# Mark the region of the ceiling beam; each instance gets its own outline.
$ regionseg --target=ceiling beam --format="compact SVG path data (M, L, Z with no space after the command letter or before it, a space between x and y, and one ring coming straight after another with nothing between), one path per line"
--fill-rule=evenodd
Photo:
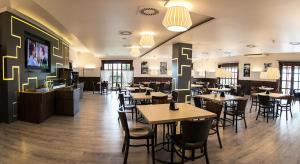
M164 44L180 35L182 35L182 34L187 32L195 28L208 22L215 19L216 18L210 17L206 19L205 20L198 23L192 26L192 27L185 31L177 34L171 37L155 46L144 53L138 58L140 58L146 55L154 50L158 48Z

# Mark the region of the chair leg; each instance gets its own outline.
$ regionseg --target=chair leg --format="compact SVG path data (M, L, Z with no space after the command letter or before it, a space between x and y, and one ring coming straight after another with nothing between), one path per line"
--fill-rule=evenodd
M267 109L267 123L268 123L268 119L269 119L269 108ZM266 112L264 111L264 115ZM265 110L265 109L264 109Z
M259 107L256 119L257 120L260 113L260 107Z
M205 156L206 164L209 164L209 159L207 149L207 141L205 141L204 148L204 154Z
M226 112L224 112L223 123L223 129L225 129L226 123Z
M195 159L195 149L193 149L192 152L192 161L196 160Z
M171 142L171 163L173 163L174 159L173 160L174 152L174 144L172 140Z
M155 147L154 142L154 138L155 137L151 138L152 152L152 163L155 164Z
M291 106L289 107L291 118L293 118Z
M126 137L124 137L123 145L122 149L122 153L124 153L126 145Z
M149 139L147 139L147 151L149 154Z
M127 164L128 154L129 150L130 140L128 139L126 143L125 157L124 158L123 164Z
M157 144L157 124L154 125L155 139L155 144Z
M245 127L246 129L247 127L246 121L245 117L245 113L244 112L243 116Z
M237 134L237 128L238 124L237 126L238 122L238 116L236 114L235 118L236 116L235 123L235 131Z
M182 154L181 163L184 164L185 152L185 148L182 149Z
M216 127L218 140L220 148L222 149L222 145L220 136L219 131L219 125L217 123Z

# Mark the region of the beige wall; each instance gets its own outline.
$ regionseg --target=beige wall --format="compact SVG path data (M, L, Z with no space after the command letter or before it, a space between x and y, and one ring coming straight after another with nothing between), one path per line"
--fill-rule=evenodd
M196 74L197 76L195 77L204 77L203 68L207 70L206 78L215 78L215 74L214 72L216 69L218 64L234 62L238 62L239 64L239 79L242 80L255 80L260 81L261 79L259 78L260 72L264 70L264 63L272 63L272 67L274 67L278 68L279 66L279 61L300 61L300 53L284 53L280 54L269 54L268 56L264 57L255 58L242 56L229 57L210 59L203 60L199 60L194 62L194 66L195 70L200 72L200 74ZM250 63L251 73L250 77L243 77L243 67L245 63Z
M171 58L151 58L144 59L138 58L133 61L134 73L134 77L170 77L172 76L170 71L172 71L172 62ZM149 69L149 73L148 75L144 74L141 74L141 64L143 61L147 61L148 63ZM165 74L163 75L160 74L160 62L167 62L168 72L168 73L166 76Z

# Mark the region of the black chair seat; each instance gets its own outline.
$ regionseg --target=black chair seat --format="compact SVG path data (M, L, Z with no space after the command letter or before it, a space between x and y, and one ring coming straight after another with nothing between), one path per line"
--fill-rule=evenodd
M231 111L226 111L226 114L229 115L237 115L244 114L244 112L233 110L229 110Z
M182 138L182 134L178 134L174 136L172 136L170 137L173 142L178 146L180 147L184 147L187 150L192 150L200 147L205 143L201 142L189 143L184 143Z
M133 128L129 130L130 138L135 139L146 139L150 137L154 136L154 132L151 128L147 127L140 127L138 128Z

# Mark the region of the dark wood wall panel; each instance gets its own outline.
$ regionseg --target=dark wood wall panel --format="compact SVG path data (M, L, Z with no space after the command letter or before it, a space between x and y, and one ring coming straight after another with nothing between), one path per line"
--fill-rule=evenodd
M246 94L250 94L251 89L252 85L254 87L266 86L274 88L276 91L279 87L279 81L274 82L268 81L262 81L246 80L238 80L238 85L239 83L242 87L245 93ZM217 82L218 81L217 78L195 78L194 77L193 82L200 82L198 81L206 82L210 82L209 87L213 87Z
M84 82L84 91L93 91L93 82L95 85L95 90L98 91L100 90L100 85L95 84L100 81L100 78L98 77L79 77L79 81L82 82Z
M134 77L134 83L149 82L172 82L172 78L170 77Z

